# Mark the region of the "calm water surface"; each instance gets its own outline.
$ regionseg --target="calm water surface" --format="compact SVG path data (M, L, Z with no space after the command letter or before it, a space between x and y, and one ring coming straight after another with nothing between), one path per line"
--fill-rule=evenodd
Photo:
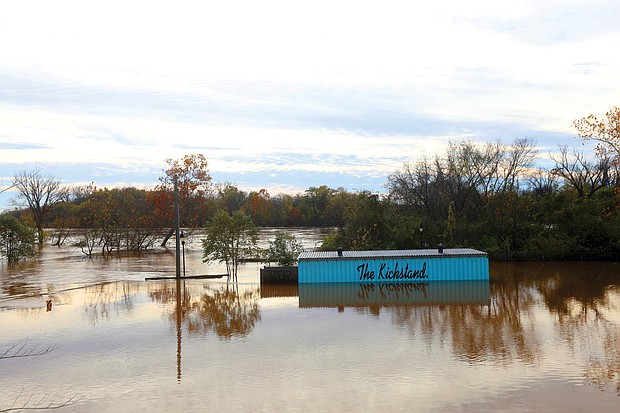
M117 411L293 411L316 412L347 411L405 411L620 412L620 265L612 263L493 263L490 283L436 283L274 287L259 285L259 264L245 264L240 270L238 286L221 280L144 281L145 277L174 273L174 251L107 259L85 259L72 247L45 247L39 260L12 268L0 267L0 355L7 353L0 360L0 411L12 407L57 405L72 398L72 404L58 411L100 412ZM198 240L186 246L186 270L189 274L220 274L223 267L202 265ZM298 232L310 248L321 234L311 231Z

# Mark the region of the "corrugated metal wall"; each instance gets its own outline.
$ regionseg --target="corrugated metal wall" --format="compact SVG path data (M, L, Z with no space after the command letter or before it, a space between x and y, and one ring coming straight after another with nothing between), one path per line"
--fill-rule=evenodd
M487 256L438 256L421 258L409 257L386 258L344 259L340 258L300 260L298 277L299 283L360 282L408 282L431 281L468 280L489 280L489 265ZM394 270L398 264L399 275L403 275L402 271L406 268L408 277L399 276L392 278L386 277L390 270Z

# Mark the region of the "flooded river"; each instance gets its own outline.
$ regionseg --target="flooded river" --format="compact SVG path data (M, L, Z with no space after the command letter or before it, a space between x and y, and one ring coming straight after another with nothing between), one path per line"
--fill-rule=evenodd
M145 281L146 277L175 274L174 250L119 257L87 259L72 247L45 247L37 260L12 267L0 266L0 411L22 407L62 407L56 411L98 412L121 411L213 411L318 412L360 411L471 412L488 411L519 412L620 412L620 263L492 263L490 283L355 284L330 286L260 286L258 263L246 263L239 270L239 284L228 284L225 280ZM199 239L186 244L186 275L222 274L224 266L202 264ZM311 249L322 234L311 229L296 232ZM264 229L263 242L274 233Z

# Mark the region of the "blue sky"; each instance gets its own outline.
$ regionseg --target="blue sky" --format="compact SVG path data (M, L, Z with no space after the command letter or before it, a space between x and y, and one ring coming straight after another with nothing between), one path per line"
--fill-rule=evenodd
M156 185L167 158L181 158L184 154L204 153L215 182L231 182L246 190L268 189L270 193L294 193L323 184L355 190L384 191L386 176L407 161L440 152L448 141L466 139L482 142L530 137L538 145L540 165L548 163L548 153L560 145L581 146L570 123L591 113L602 115L619 101L620 45L620 3L608 0L511 1L486 0L417 2L413 1L162 1L22 1L0 3L0 184L8 184L16 171L40 168L68 185L94 182L98 187L131 185L145 187ZM0 210L6 207L11 192L0 195Z

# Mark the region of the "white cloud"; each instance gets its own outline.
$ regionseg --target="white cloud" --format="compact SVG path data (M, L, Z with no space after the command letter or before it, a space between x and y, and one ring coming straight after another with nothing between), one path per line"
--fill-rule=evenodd
M73 115L42 110L4 107L0 114L0 123L13 125L0 133L0 142L10 142L14 145L0 150L0 155L15 164L32 162L89 164L102 162L126 169L161 166L165 158L179 158L188 153L206 153L213 171L244 172L271 170L287 171L368 172L390 170L399 165L404 153L410 153L442 146L442 142L436 138L396 136L362 136L351 133L317 130L215 126L164 120L145 119L116 116ZM348 159L365 160L363 164L339 163ZM278 162L264 162L270 157Z
M572 134L571 120L592 113L604 113L609 106L618 104L620 56L612 52L620 41L618 25L596 23L609 20L605 10L617 11L615 2L492 0L418 2L404 1L329 1L297 2L272 0L215 2L193 1L25 1L0 3L0 115L0 157L9 164L103 164L134 175L142 169L161 170L164 158L178 158L188 153L205 152L214 173L273 173L287 180L293 173L315 175L321 173L373 177L388 173L407 159L436 153L448 139L468 138L509 140L526 135Z

